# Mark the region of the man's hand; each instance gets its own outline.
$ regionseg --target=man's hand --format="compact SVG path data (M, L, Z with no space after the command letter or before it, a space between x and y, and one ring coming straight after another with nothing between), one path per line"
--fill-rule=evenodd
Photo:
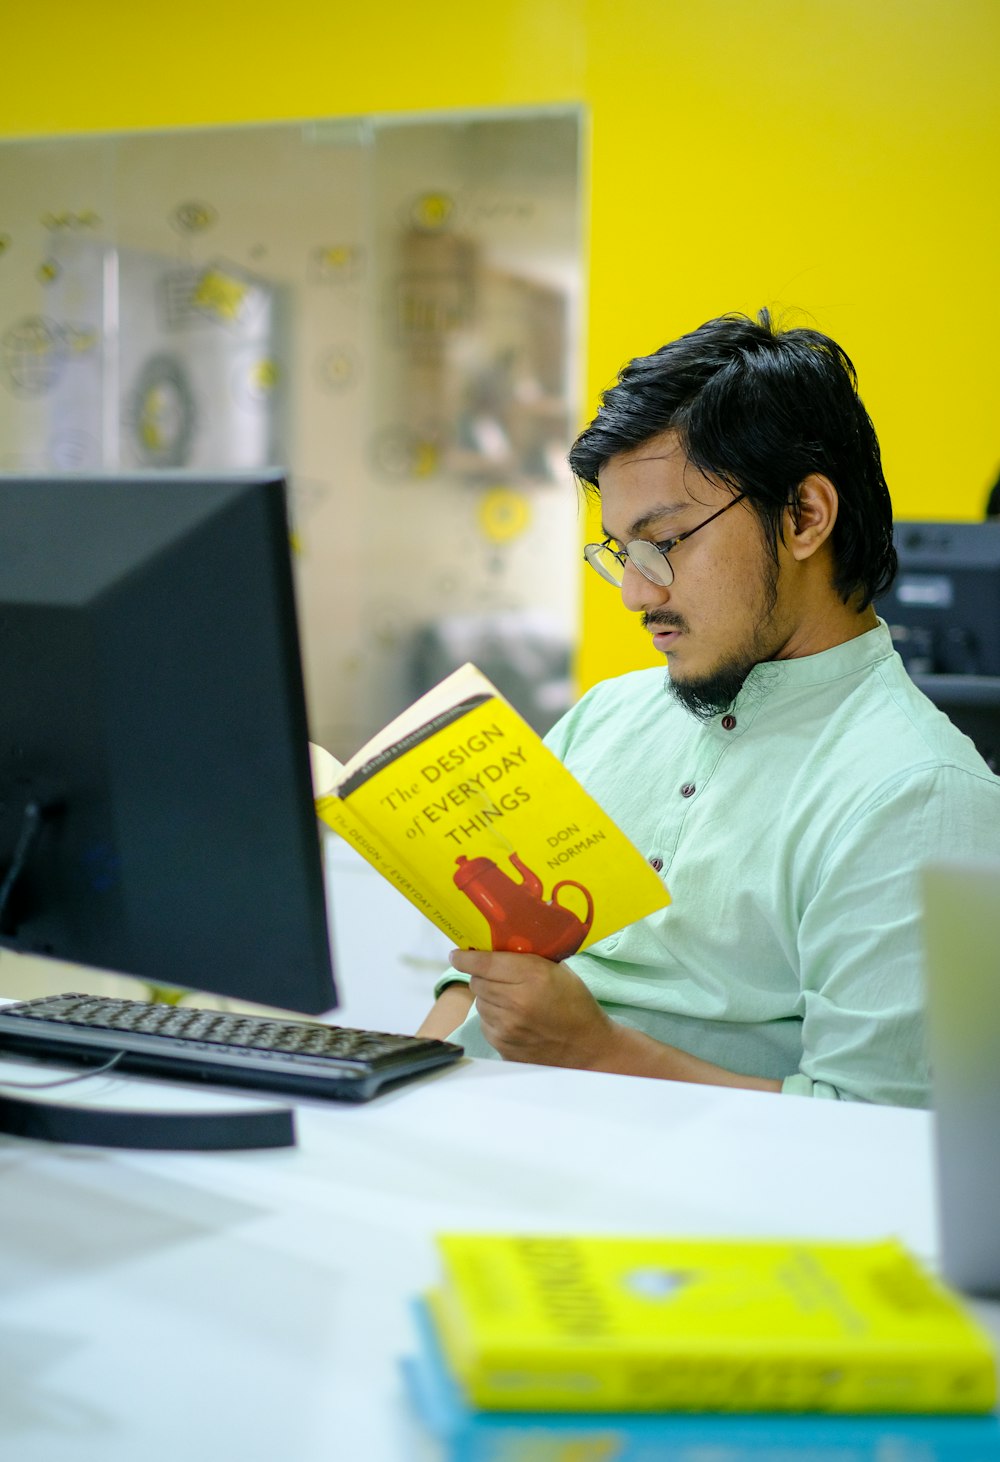
M471 986L485 1039L507 1060L559 1066L599 1069L618 1029L598 1004L580 978L567 967L531 954L481 951L455 950L450 956L452 967L471 976Z
M449 959L454 968L471 976L471 986L485 1039L507 1060L774 1092L781 1091L781 1081L732 1072L611 1020L580 979L568 967L531 954L454 950Z

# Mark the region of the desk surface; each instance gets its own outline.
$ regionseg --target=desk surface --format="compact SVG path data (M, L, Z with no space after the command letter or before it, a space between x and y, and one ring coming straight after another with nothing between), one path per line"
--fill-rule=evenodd
M410 1346L408 1301L435 1278L434 1234L445 1229L678 1233L870 1238L894 1233L932 1263L937 1250L930 1117L924 1113L500 1063L470 1061L358 1107L300 1103L298 1148L259 1154L147 1154L50 1147L0 1137L0 1457L20 1462L349 1462L403 1462L414 1453L395 1363ZM446 943L383 881L338 849L330 862L343 1022L412 1029L426 1008ZM207 1106L209 1094L109 1077L88 1081L86 1101L120 1099L141 1088L141 1103ZM976 1306L1000 1336L1000 1306Z
M930 1117L924 1113L534 1067L470 1061L360 1107L300 1104L298 1149L258 1154L148 1154L57 1148L0 1138L0 1455L22 1462L200 1462L204 1459L399 1462L410 1455L408 1421L395 1361L410 1346L407 1300L435 1278L434 1233L444 1229L572 1230L864 1238L894 1233L932 1262L936 1250ZM977 1307L998 1334L1000 1306ZM126 1083L99 1077L110 1097ZM172 1100L171 1088L138 1083Z

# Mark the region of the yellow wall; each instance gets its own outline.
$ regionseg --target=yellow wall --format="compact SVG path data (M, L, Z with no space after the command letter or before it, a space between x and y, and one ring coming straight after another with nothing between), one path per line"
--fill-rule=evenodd
M583 100L592 116L587 411L623 361L726 309L794 308L839 339L858 364L862 390L881 436L888 479L899 516L977 517L1000 460L997 352L1000 324L997 288L1000 8L995 0L501 0L481 8L456 0L424 6L396 0L354 5L246 0L239 7L188 0L143 9L130 0L57 0L48 6L9 6L4 22L0 133L8 136ZM581 682L651 659L645 637L596 581L585 589Z

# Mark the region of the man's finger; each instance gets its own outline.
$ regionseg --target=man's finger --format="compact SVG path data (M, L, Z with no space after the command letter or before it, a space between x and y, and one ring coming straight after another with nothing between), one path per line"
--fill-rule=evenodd
M452 967L462 973L470 975L483 975L487 971L492 955L489 951L454 949L450 952L449 961Z
M481 979L503 984L520 983L531 976L531 965L538 957L528 955L491 951L459 950L451 951L450 960L452 967L461 972Z

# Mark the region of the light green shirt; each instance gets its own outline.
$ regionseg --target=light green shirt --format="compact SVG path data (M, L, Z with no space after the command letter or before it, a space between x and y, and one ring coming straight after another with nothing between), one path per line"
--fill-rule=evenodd
M882 622L876 629L821 654L755 666L730 713L702 722L676 703L659 668L631 673L595 686L550 732L547 741L647 857L660 860L673 903L568 960L612 1018L732 1071L781 1080L786 1093L915 1106L929 1103L929 1078L924 1029L919 869L937 857L1000 858L1000 779L992 774L969 740L912 684ZM493 1056L474 1011L454 1035L471 1056Z

